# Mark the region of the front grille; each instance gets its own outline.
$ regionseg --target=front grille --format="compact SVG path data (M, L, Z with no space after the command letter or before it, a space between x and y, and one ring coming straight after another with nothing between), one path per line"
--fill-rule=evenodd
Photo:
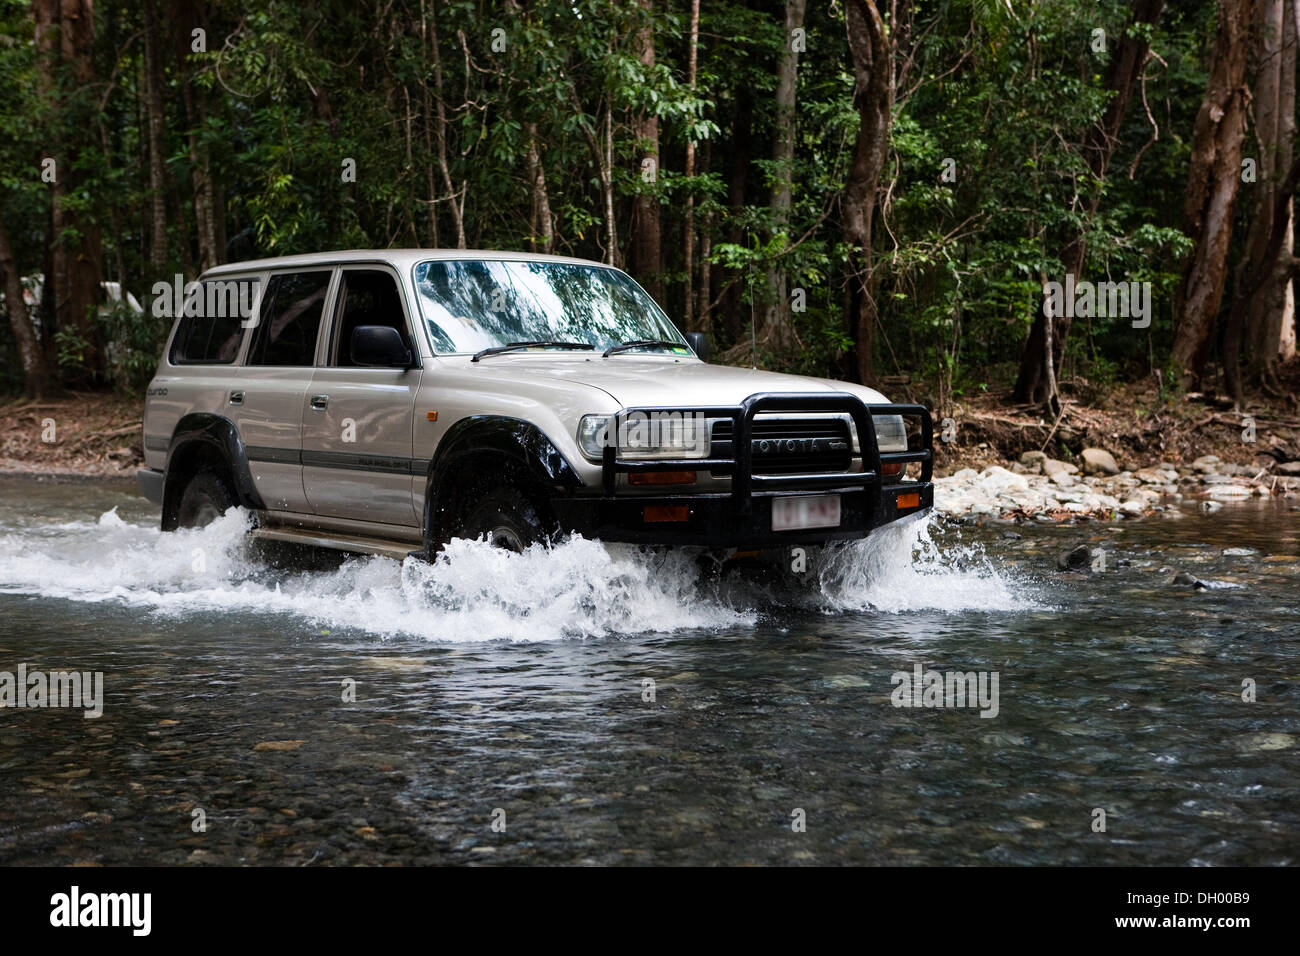
M752 425L752 473L758 475L779 475L848 472L852 460L851 439L848 421L841 419L798 419L757 417ZM728 420L714 422L711 434L711 456L718 458L733 457L733 423Z

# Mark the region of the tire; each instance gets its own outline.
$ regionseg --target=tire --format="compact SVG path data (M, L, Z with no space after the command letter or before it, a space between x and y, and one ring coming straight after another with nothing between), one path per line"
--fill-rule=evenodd
M235 496L224 478L216 471L206 470L194 475L184 489L177 511L177 522L179 528L202 528L213 522L236 504Z
M468 506L457 536L472 539L486 538L494 546L517 552L521 552L533 544L547 540L547 528L537 509L524 495L510 487L499 487Z

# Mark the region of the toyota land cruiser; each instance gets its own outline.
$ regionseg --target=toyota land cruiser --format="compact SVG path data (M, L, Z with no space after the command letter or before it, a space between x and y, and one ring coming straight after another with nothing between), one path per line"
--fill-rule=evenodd
M708 364L703 336L683 336L648 294L619 269L583 260L496 252L377 250L293 256L219 266L163 300L177 317L146 401L141 491L160 507L163 530L203 525L236 505L252 512L254 535L366 553L431 557L452 537L482 538L516 550L572 532L609 541L699 546L725 553L814 545L866 536L882 525L932 507L931 416L920 405L894 405L870 388L839 382Z

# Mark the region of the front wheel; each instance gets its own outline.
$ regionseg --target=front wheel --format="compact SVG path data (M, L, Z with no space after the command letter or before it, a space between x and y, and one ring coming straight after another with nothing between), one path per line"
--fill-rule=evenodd
M196 473L186 486L182 494L177 513L177 526L183 528L202 528L213 522L236 504L234 496L224 479L217 473L209 470Z
M531 502L512 488L497 488L469 507L458 536L473 539L485 538L494 546L517 552L521 552L534 543L545 540L547 536L544 522Z

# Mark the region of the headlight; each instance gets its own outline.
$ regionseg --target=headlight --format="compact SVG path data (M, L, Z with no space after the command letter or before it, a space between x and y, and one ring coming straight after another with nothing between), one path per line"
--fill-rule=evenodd
M902 416L889 415L873 416L879 452L904 452L908 450L908 442L905 422Z
M604 447L608 443L607 430L610 420L610 416L589 415L583 417L580 422L577 435L578 444L583 453L590 459L602 459Z
M617 435L612 434L613 416L589 415L581 419L577 435L579 447L589 459L600 460L607 445L616 444L619 457L625 459L703 459L708 457L710 449L709 425L706 416L687 412L657 412L653 413L634 413L619 419Z

